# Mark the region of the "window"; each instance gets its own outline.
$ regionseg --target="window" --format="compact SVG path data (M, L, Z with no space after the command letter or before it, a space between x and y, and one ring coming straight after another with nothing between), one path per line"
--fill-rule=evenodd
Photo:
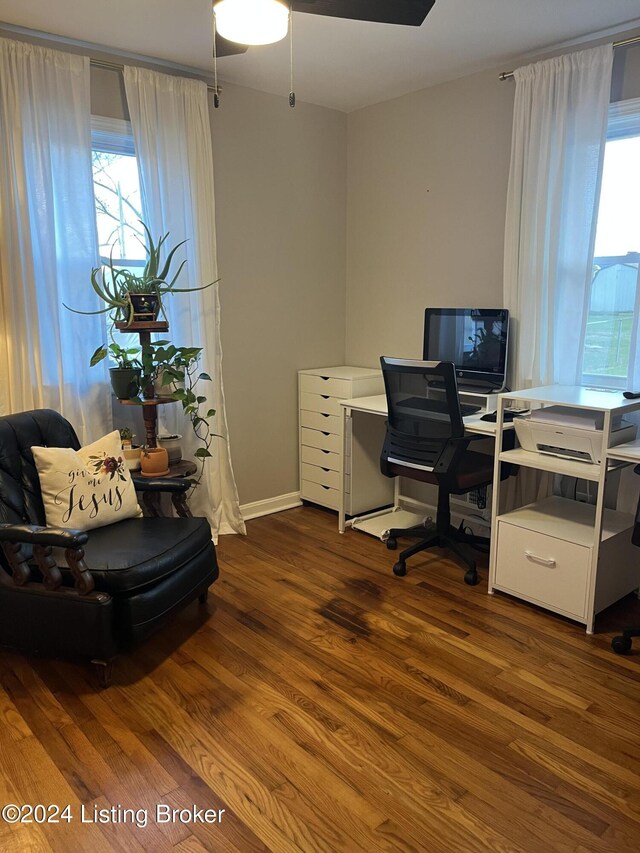
M111 256L114 266L137 272L144 267L146 260L144 231L141 224L142 210L139 176L131 126L128 122L93 116L92 121L92 159L97 232L100 258L105 278L109 275L108 268ZM136 346L140 343L136 334L118 337L118 343L122 346Z
M624 388L633 372L636 356L640 299L639 273L640 261L640 99L611 105L597 224L590 303L587 319L583 363L583 381L587 384Z

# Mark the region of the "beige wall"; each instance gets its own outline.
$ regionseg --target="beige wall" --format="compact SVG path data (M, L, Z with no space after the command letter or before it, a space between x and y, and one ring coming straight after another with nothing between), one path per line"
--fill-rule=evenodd
M242 504L299 490L297 404L297 369L344 363L345 332L346 114L298 102L294 111L288 107L287 99L225 84L221 109L212 112L219 270L222 279L221 290L224 375L232 459Z
M612 101L617 101L640 98L640 44L635 44L615 49L612 86ZM635 31L628 36L640 36L640 31Z
M299 491L297 405L297 370L345 363L346 197L347 116L343 113L298 101L295 111L288 107L288 99L223 83L222 107L211 111L216 191L216 214L222 319L223 370L232 458L241 505ZM122 75L117 71L92 66L91 75L92 113L128 120ZM113 414L120 427L128 418L119 405ZM123 61L106 53L95 52L97 59ZM64 44L60 49L83 53L85 49ZM26 39L41 44L41 38Z
M223 282L221 288L224 373L232 456L242 504L297 491L298 485L296 370L343 363L376 367L380 354L414 357L421 356L423 312L427 305L491 307L502 303L502 260L505 200L510 151L513 83L497 81L497 69L427 89L347 115L300 102L294 112L284 98L225 84L221 109L212 113L219 267ZM127 118L120 73L92 67L92 109L97 114ZM613 98L640 96L640 47L617 51Z
M224 84L221 109L211 110L216 194L216 214L222 321L223 371L232 459L241 505L297 491L299 487L297 405L297 370L343 363L345 335L346 179L346 114L300 102L293 111L285 98ZM92 67L92 112L116 118L128 118L120 73ZM124 415L116 412L120 426Z
M506 191L508 175L514 85L497 81L495 70L430 88L349 114L348 135L347 362L369 366L376 365L380 355L422 357L423 314L426 306L461 307L496 307L502 304L502 258Z
M232 455L241 504L297 491L297 369L332 364L377 365L379 354L421 356L423 312L426 305L502 305L502 254L514 87L512 82L500 83L494 69L348 115L299 102L295 111L288 108L286 99L225 83L220 110L212 112L219 270L224 282L221 287L224 376ZM620 52L619 66L626 65L624 96L631 97L628 70L640 56L639 49Z
M502 305L503 247L514 94L514 82L498 80L499 68L433 87L351 113L348 122L347 305L346 359L351 365L378 366L380 355L415 358L422 357L424 307L497 307ZM616 50L612 90L612 100L640 97L640 45ZM430 503L435 503L435 489L407 481L404 492ZM513 62L511 69L535 60L531 58Z
M498 69L456 80L351 113L348 122L347 362L373 367L381 354L421 358L424 307L496 307L502 305L503 243L514 92L513 81L498 81ZM612 93L613 100L640 97L640 46L616 49ZM530 58L515 61L511 68L534 61Z
M92 66L90 70L91 78L91 109L92 115L102 116L122 120L130 120L126 98L123 75L119 70Z
M346 362L366 366L378 366L380 355L421 359L425 307L501 307L504 226L514 92L512 82L500 82L494 70L427 89L350 114L348 128L347 313ZM435 487L404 480L402 492L433 506L437 499Z

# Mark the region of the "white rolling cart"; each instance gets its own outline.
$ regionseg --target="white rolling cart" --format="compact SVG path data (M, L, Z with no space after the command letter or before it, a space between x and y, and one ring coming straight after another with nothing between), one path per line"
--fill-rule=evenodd
M610 471L640 461L640 440L610 448L612 423L616 416L640 409L640 400L626 401L621 392L591 389L586 387L553 385L500 395L497 408L496 446L501 448L505 406L525 408L553 405L593 410L603 414L603 452L597 464L517 448L496 453L492 506L491 554L488 592L504 592L582 623L589 634L593 633L596 614L638 587L640 583L640 553L631 545L631 531L635 517L605 507L605 487ZM538 470L575 477L598 484L597 504L593 505L554 496L501 513L500 465L505 462Z

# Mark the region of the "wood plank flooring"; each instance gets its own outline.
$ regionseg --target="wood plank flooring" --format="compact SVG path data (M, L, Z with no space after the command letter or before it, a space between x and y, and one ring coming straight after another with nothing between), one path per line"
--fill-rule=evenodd
M221 573L205 607L189 606L166 630L117 663L111 689L96 690L89 667L0 651L0 803L70 805L71 822L12 825L0 819L0 850L5 851L313 851L531 851L569 853L636 851L640 848L640 651L624 659L611 653L609 641L622 625L640 621L639 602L630 598L601 616L595 637L587 637L582 627L503 596L486 596L486 568L480 586L466 587L461 568L440 551L412 558L406 578L392 576L394 557L378 540L352 531L338 535L335 514L305 507L248 522L248 537L222 537L218 549ZM155 821L157 803L172 809L224 809L219 823ZM120 821L80 823L82 805L89 820L100 809L120 808ZM148 810L147 826L138 825L123 809Z

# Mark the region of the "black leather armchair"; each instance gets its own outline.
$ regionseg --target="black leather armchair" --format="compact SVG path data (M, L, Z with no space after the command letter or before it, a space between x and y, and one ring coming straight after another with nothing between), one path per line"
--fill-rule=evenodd
M46 526L38 476L30 447L37 445L80 448L73 427L60 415L48 409L0 417L0 645L46 654L89 658L96 665L103 686L109 683L113 659L160 627L171 614L196 599L205 602L209 586L218 578L218 568L209 525L205 518L133 518L86 532ZM189 483L160 479L136 482L136 488L159 491L187 490Z

